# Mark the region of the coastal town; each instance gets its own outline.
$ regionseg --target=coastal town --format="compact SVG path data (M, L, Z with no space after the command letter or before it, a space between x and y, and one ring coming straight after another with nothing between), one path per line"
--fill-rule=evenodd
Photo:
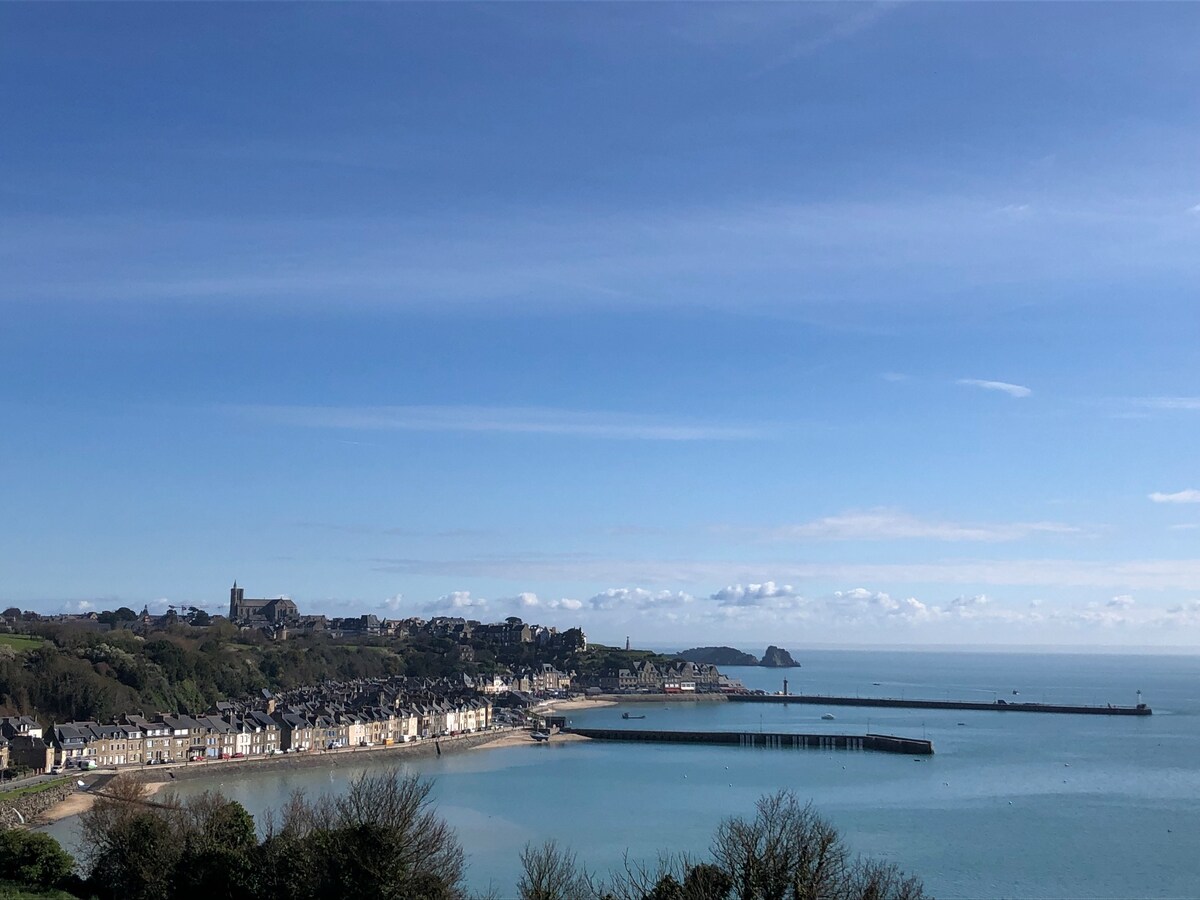
M635 658L640 651L611 649L614 658L627 659L627 664L593 667L586 671L560 667L551 659L580 659L589 647L581 628L562 631L511 617L497 624L455 617L379 619L374 615L330 620L322 616L303 616L290 598L249 599L236 583L230 591L228 623L239 635L276 645L305 637L341 646L358 636L384 643L420 639L437 640L454 663L451 673L438 677L399 675L324 681L274 691L265 687L250 695L222 697L209 709L123 710L109 720L50 721L37 710L13 710L12 697L4 700L12 715L0 716L0 770L23 776L63 773L67 770L142 768L150 766L291 757L296 754L396 747L538 723L551 704L575 697L597 699L616 695L689 696L736 693L743 688L712 665L675 658ZM223 624L193 607L158 615L100 612L45 617L8 609L0 620L0 626L15 636L56 635L126 636L137 641L184 641ZM492 651L532 661L523 665L492 667L498 671L480 671L476 656ZM107 662L97 666L112 675Z

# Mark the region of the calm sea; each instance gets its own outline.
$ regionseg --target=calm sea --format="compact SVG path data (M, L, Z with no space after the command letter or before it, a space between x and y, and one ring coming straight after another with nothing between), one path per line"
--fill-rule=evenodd
M433 777L439 810L457 829L469 856L471 885L511 895L523 844L553 838L574 848L589 867L602 871L619 866L624 856L653 859L658 850L703 852L722 816L751 813L757 796L786 787L811 802L843 831L855 849L895 862L916 875L939 897L1200 897L1200 658L1184 656L844 651L795 652L804 668L791 670L727 669L751 687L777 691L787 676L791 692L964 699L1013 698L1050 702L1134 704L1138 688L1156 713L1150 718L1132 718L725 704L636 704L645 721L622 722L620 706L570 713L575 724L685 729L884 733L932 739L937 755L922 761L887 754L577 743L452 754L408 764L408 769ZM225 777L220 789L255 813L281 805L292 790L338 791L355 772L342 769L258 773ZM67 820L51 831L70 845L74 824ZM190 781L182 789L195 792L214 785Z

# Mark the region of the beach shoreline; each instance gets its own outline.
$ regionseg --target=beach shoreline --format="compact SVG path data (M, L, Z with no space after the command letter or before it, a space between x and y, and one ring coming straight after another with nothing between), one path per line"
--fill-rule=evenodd
M513 727L467 735L453 736L375 748L348 748L330 751L311 751L301 754L278 754L273 756L235 760L211 760L162 766L101 770L89 774L105 776L103 783L115 776L128 776L146 784L152 795L178 782L217 778L236 773L323 767L334 768L372 763L391 757L401 760L482 749L493 749L541 745L530 738L530 729ZM32 826L40 827L78 815L91 807L95 797L86 789L79 789L40 814ZM553 743L589 740L579 736L555 733ZM535 711L544 713L556 707L548 705ZM559 708L578 708L573 705Z
M91 774L108 776L125 775L142 781L155 793L176 781L214 778L233 773L328 766L360 765L394 755L399 760L448 752L541 746L543 742L531 740L529 729L513 727L467 735L452 736L384 747L365 748L359 747L233 760L210 760L159 766L97 771ZM611 707L622 703L724 701L724 696L711 694L689 695L637 694L623 695L607 694L548 701L532 708L531 712L537 715L555 715L588 709ZM39 815L33 825L39 827L78 815L91 807L94 797L85 789L74 792ZM554 733L552 743L577 742L590 740L579 735Z

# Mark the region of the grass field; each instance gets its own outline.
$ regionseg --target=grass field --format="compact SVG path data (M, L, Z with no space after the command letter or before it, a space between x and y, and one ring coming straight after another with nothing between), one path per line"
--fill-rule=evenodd
M26 887L7 882L0 882L0 900L51 900L58 900L58 898L66 898L66 900L72 900L74 895L61 891L50 889L43 889Z
M42 638L18 634L0 634L0 644L8 645L16 650L21 651L37 648L45 642Z
M0 793L0 803L8 802L25 795L37 793L60 786L71 779L66 777L55 780L27 786Z

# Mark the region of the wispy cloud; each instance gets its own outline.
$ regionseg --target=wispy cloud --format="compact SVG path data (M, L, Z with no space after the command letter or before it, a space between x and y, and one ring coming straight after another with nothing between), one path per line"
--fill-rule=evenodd
M650 308L667 304L709 308L797 309L839 297L849 319L855 309L880 307L879 283L891 285L885 305L937 304L965 289L1011 280L1014 253L1023 256L1022 280L1076 285L1156 274L1193 277L1200 269L1192 245L1175 234L1180 214L1163 212L1160 198L1138 197L1099 208L1093 199L1067 197L1020 228L994 211L1010 198L947 193L919 198L814 201L788 197L774 203L738 202L625 208L605 214L571 205L493 208L437 215L302 219L276 217L76 216L11 215L0 224L13 237L0 250L7 277L0 289L0 302L27 304L45 301L170 303L195 300L259 304L293 311L328 304L361 309L497 309ZM266 241L289 248L286 257L246 255L244 247ZM872 257L865 265L860 248L869 241Z
M1200 581L1200 558L1096 561L1092 559L978 559L901 563L861 563L838 561L806 563L784 560L754 562L723 560L606 558L584 554L523 554L504 556L451 559L374 559L373 570L397 574L463 578L491 578L548 582L594 582L656 584L665 586L722 583L763 583L762 571L793 581L913 585L1020 586L1043 588L1092 588L1109 592L1173 590L1193 590Z
M407 431L501 433L625 440L684 441L751 440L766 436L766 430L757 427L682 421L668 417L643 414L580 411L535 407L443 406L375 406L353 407L266 405L220 407L224 411L271 424L293 427L358 431Z
M1187 489L1172 493L1154 492L1148 495L1149 499L1156 503L1177 504L1187 504L1200 503L1200 490L1194 489Z
M1161 410L1173 410L1200 411L1200 397L1188 396L1161 396L1153 397L1134 398L1131 402L1134 406L1146 409Z
M873 509L864 511L852 511L807 522L772 529L765 534L769 539L780 540L813 539L836 540L873 540L918 539L969 542L1003 542L1019 540L1034 535L1061 534L1080 534L1083 529L1057 522L1029 522L986 524L923 520L894 510Z
M956 384L974 387L986 390L1001 392L1015 398L1024 398L1030 396L1033 391L1029 388L1021 385L999 381L963 378L957 380Z

